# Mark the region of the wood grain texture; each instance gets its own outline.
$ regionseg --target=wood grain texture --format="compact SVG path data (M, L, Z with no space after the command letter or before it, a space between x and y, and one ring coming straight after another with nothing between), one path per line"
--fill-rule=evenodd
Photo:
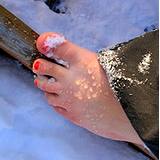
M41 54L40 54L36 48L35 42L39 35L23 22L10 12L1 5L0 6L0 48L18 60L23 64L30 69L32 69L32 65L35 59L42 57L43 58L48 59Z

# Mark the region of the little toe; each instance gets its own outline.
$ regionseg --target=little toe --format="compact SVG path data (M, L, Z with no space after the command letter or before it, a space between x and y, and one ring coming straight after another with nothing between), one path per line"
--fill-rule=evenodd
M48 102L48 104L54 107L57 106L64 108L65 108L61 99L59 96L49 93L45 92L45 96Z
M51 77L53 78L48 78L45 76L37 76L35 80L34 81L35 85L40 89L43 91L50 93L53 93L59 95L62 91L62 85L58 82L54 79L56 78Z
M76 124L80 126L79 122L77 120L77 118L76 118L69 112L64 108L56 106L57 107L53 107L55 111L67 119L75 124Z
M67 69L61 66L56 64L43 59L38 59L34 61L32 71L33 69L33 72L39 75L45 75L49 76L54 77L57 79L61 78L59 77L64 77L67 73L66 74Z
M65 117L67 117L67 112L68 114L67 110L61 107L56 106L52 108L56 109L54 110Z
M53 32L47 32L40 35L41 36L37 39L37 43L36 44L39 51L48 57L51 58L59 60L63 60L64 62L68 62L69 64L75 62L77 58L77 54L81 48L78 46L65 39L64 36L61 35Z

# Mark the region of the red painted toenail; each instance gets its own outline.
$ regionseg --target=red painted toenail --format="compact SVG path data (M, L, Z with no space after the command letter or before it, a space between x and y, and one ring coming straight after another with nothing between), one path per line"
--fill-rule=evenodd
M37 70L39 69L40 63L39 61L36 61L34 65L34 69Z
M34 84L37 88L38 84L38 80L34 80Z

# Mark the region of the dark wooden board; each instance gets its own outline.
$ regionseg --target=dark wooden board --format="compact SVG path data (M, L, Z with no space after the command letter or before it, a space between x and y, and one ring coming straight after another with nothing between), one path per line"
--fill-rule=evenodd
M9 54L13 57L18 60L23 64L30 69L32 68L32 63L33 65L34 60L41 57L46 59L48 59L41 54L40 54L36 48L35 42L39 35L33 30L18 18L6 9L1 5L0 6L0 49L4 50L5 52Z

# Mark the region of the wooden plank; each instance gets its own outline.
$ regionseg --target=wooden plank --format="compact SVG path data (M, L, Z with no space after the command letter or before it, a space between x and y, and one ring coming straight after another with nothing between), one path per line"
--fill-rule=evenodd
M41 57L46 59L48 59L41 54L40 54L36 48L35 42L39 35L23 22L10 12L1 5L0 6L0 48L18 60L23 64L30 69L32 68L32 63L33 65L34 60Z

